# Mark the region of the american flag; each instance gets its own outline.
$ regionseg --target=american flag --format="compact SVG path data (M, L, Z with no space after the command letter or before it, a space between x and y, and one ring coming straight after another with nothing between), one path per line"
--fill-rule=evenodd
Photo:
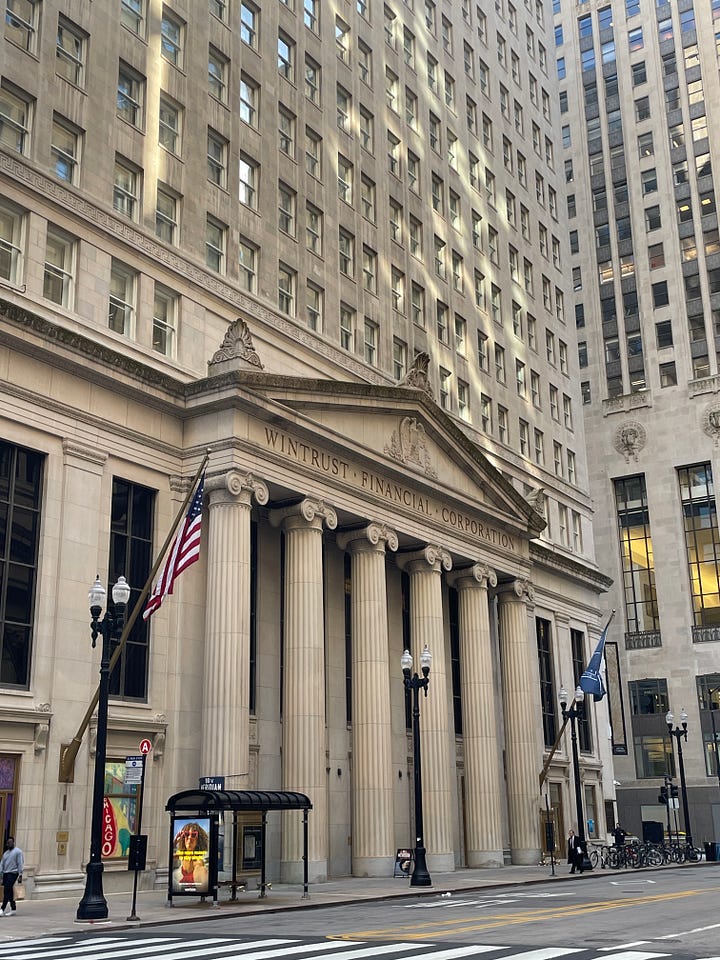
M159 608L166 596L172 594L176 578L188 567L199 559L200 551L202 516L202 502L205 476L203 472L180 531L173 541L167 557L143 612L143 619L146 620Z

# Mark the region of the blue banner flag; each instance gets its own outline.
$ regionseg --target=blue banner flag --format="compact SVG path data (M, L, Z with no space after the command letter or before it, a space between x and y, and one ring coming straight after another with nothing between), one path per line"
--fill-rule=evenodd
M592 694L595 702L602 700L606 693L602 675L604 671L603 667L604 651L609 621L601 635L600 639L587 667L580 678L579 685L585 694Z

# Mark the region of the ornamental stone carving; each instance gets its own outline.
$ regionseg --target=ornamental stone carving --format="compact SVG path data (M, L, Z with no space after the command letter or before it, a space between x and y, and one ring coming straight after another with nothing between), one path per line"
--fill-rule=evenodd
M373 546L377 546L382 543L383 547L393 552L397 551L399 543L397 533L384 523L372 522L363 528L341 532L337 537L338 546L344 551L352 541L366 541Z
M337 515L334 509L323 500L319 499L306 498L299 504L299 510L306 521L310 523L317 518L323 519L327 527L332 530L337 527Z
M434 399L428 373L430 360L430 356L425 352L420 352L417 355L405 376L399 382L399 386L409 386L420 390L427 394L431 399Z
M437 472L431 464L424 426L415 417L404 417L400 422L398 429L393 432L389 443L385 446L384 451L387 455L400 462L407 465L414 464L422 470L425 475L432 479L437 479Z
M534 511L544 518L545 514L545 496L543 487L539 487L535 488L532 488L526 497L527 503L531 506Z
M263 365L255 348L252 337L247 324L242 318L238 318L229 324L224 338L220 347L213 356L209 366L215 365L224 361L239 359L252 366L263 369Z
M529 605L534 604L535 597L534 586L527 578L518 578L512 582L512 591L517 597L523 600Z
M205 483L205 490L208 494L223 492L234 498L239 497L243 494L247 494L250 498L254 497L255 501L260 505L268 504L269 497L269 490L265 483L250 472L232 469L221 474L208 478Z
M615 449L624 456L626 463L628 463L632 460L637 461L638 455L645 445L647 437L645 429L639 422L633 421L628 421L618 427L615 435L614 442Z
M702 417L702 427L705 433L712 438L716 448L720 439L720 406L713 404L705 408Z

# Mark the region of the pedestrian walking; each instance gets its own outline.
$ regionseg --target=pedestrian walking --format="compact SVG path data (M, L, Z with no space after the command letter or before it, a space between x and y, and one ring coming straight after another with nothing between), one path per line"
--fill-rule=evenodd
M14 897L14 886L16 882L21 881L24 864L23 854L20 848L16 846L14 837L8 837L6 848L0 860L0 870L2 874L3 890L3 900L0 909L0 917L14 915L16 911L16 903Z
M584 850L579 839L571 828L568 837L568 857L567 861L571 866L570 874L574 874L577 870L581 875L583 871Z

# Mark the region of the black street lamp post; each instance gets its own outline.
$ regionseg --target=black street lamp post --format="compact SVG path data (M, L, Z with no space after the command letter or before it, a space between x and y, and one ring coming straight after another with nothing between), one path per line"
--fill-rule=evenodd
M88 595L90 605L92 644L95 648L98 635L102 640L99 692L97 714L97 730L91 824L90 855L86 869L86 882L84 894L77 909L76 918L81 921L92 921L108 918L108 906L103 892L102 831L108 714L110 647L112 638L120 635L124 621L125 609L130 597L130 588L124 576L120 576L112 589L114 612L106 611L105 616L100 620L106 596L106 592L98 576Z
M682 745L683 738L687 743L687 713L682 708L680 718L682 726L677 726L673 728L674 716L669 710L666 715L666 719L669 735L677 741L678 760L685 826L686 844L692 848L693 844L690 824L688 799Z
M429 675L432 657L426 645L420 658L422 677L416 673L412 676L413 659L409 651L405 650L401 658L401 664L404 680L405 689L412 694L413 769L414 773L414 800L416 841L414 851L414 867L410 880L410 886L432 886L432 881L427 869L424 839L420 732L419 690L423 689L426 698L429 681Z
M584 691L578 686L575 691L573 703L567 708L568 694L564 687L561 688L559 696L563 720L570 720L571 728L571 742L574 778L578 839L583 850L583 870L592 870L592 865L588 856L585 832L585 821L584 817L577 737L576 721L584 718Z

